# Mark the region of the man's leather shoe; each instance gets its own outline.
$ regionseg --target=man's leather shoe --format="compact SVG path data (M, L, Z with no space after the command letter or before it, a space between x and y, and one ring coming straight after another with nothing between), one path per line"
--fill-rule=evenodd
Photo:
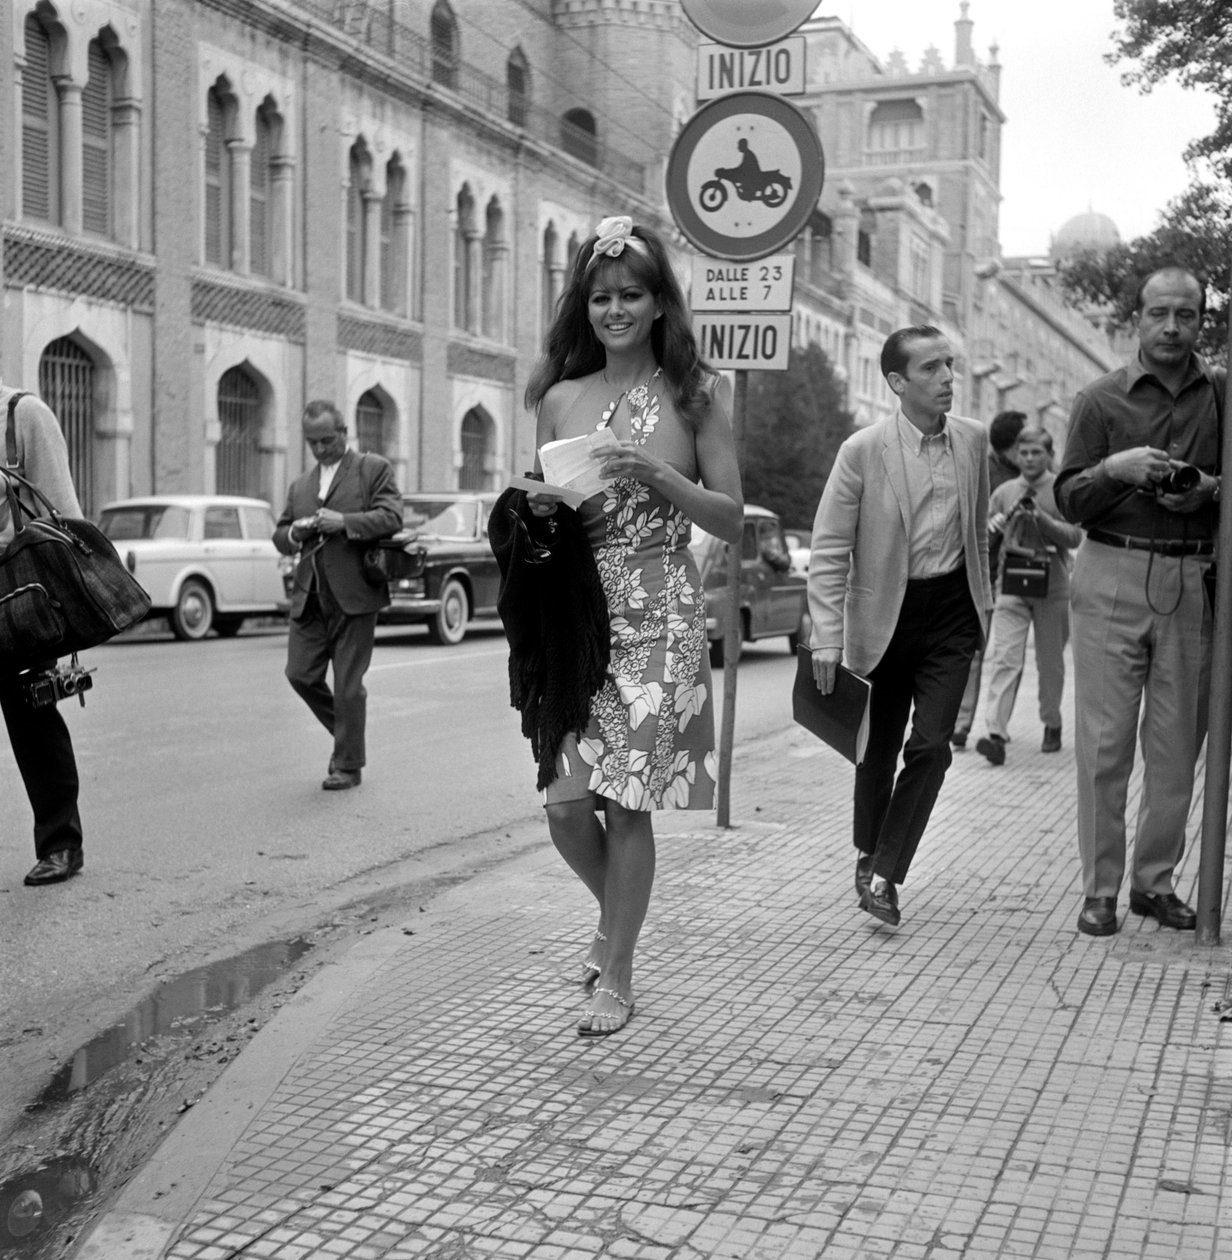
M1041 752L1048 753L1060 751L1062 746L1062 730L1060 726L1055 727L1045 726L1041 747Z
M1162 894L1151 894L1130 890L1129 909L1136 914L1155 917L1161 925L1178 930L1194 930L1196 926L1196 912L1174 893Z
M953 747L962 749L966 747L969 732L964 729L955 729L951 737L951 743Z
M65 848L52 851L32 868L24 878L24 883L29 886L38 886L65 881L83 869L83 854L81 848Z
M857 860L855 878L855 889L863 907L863 900L868 892L873 876L873 855L861 853Z
M897 926L901 921L896 886L887 880L878 880L868 891L862 903L862 908L875 917L892 926Z
M992 764L998 766L1004 764L1006 757L1004 738L993 735L979 739L976 745L976 751L983 755Z
M322 789L329 791L335 791L351 789L360 785L362 776L360 769L346 770L334 768L322 782Z
M1078 931L1093 936L1103 936L1115 934L1118 929L1116 914L1116 897L1086 897L1077 922Z

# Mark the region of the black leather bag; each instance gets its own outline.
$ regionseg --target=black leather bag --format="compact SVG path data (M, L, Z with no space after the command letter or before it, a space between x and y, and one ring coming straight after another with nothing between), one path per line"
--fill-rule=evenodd
M0 555L0 664L23 668L99 645L139 621L150 610L151 598L128 571L110 541L89 521L63 517L33 484L11 469L5 469L6 493L16 535ZM17 489L46 509L48 517L35 516L20 498Z
M5 492L15 535L0 555L0 666L21 669L86 649L108 640L144 617L152 604L149 596L127 569L109 540L89 521L64 517L41 491L17 470L14 409L20 395L14 395L9 402L6 431ZM36 513L40 506L47 516Z
M1003 594L1026 598L1044 598L1048 595L1050 563L1049 557L1039 558L1018 553L1002 552L1001 590Z

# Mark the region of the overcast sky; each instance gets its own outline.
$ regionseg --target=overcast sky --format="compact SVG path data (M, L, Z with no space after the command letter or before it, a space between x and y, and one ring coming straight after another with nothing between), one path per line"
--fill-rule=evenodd
M1046 254L1050 237L1067 219L1090 208L1111 216L1125 240L1151 231L1165 203L1184 189L1189 178L1181 155L1188 142L1213 130L1214 112L1210 98L1167 84L1145 95L1120 83L1121 69L1103 62L1116 26L1111 0L971 0L969 14L974 23L973 41L977 59L988 62L990 43L997 42L1002 69L1000 105L1007 118L1002 135L1000 238L1005 255ZM883 63L896 46L914 70L930 43L937 46L947 67L953 63L959 0L824 0L817 13L841 17Z

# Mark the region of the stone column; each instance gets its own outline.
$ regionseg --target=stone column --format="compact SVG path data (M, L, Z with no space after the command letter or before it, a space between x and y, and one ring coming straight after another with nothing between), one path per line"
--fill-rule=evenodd
M226 141L231 164L231 207L223 207L223 213L231 212L231 269L240 275L249 275L251 266L250 232L251 214L251 166L252 144L246 140L235 139Z
M412 249L414 222L414 210L410 204L403 202L395 205L393 212L393 240L391 254L391 273L394 289L391 295L391 310L407 319L413 317L411 298L413 291Z
M365 189L362 194L362 214L363 218L362 241L363 255L362 264L363 286L363 302L370 307L379 308L381 304L381 285L380 254L382 198L373 190Z
M58 77L56 83L60 106L60 146L61 224L69 234L78 235L82 232L82 173L83 151L82 122L82 86L64 77Z
M507 298L510 248L508 242L502 240L490 244L490 280L485 293L488 317L485 332L492 339L503 343L507 341Z
M271 188L271 203L268 209L270 220L270 269L272 279L277 283L289 287L293 285L293 198L295 167L294 159L281 155L274 158Z
M140 142L141 102L133 98L125 98L116 102L113 113L113 141L115 160L114 181L113 232L117 243L130 249L138 249L140 241Z
M482 332L483 287L483 238L476 229L468 229L465 234L466 272L465 318L463 324L467 331L477 334Z

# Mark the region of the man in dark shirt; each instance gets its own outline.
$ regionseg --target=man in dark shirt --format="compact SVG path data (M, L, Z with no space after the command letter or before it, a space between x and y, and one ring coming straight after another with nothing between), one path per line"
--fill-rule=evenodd
M1174 893L1173 872L1183 853L1196 759L1206 731L1212 625L1201 578L1212 557L1217 524L1219 415L1224 382L1193 351L1205 307L1204 287L1193 274L1179 267L1166 267L1145 278L1135 305L1139 351L1131 361L1082 390L1074 400L1064 457L1053 488L1062 514L1088 531L1076 557L1072 586L1071 627L1074 659L1078 834L1085 898L1077 929L1092 936L1117 932L1116 902L1126 863L1126 798L1140 711L1144 772L1130 880L1130 909L1175 929L1194 929L1195 912Z

